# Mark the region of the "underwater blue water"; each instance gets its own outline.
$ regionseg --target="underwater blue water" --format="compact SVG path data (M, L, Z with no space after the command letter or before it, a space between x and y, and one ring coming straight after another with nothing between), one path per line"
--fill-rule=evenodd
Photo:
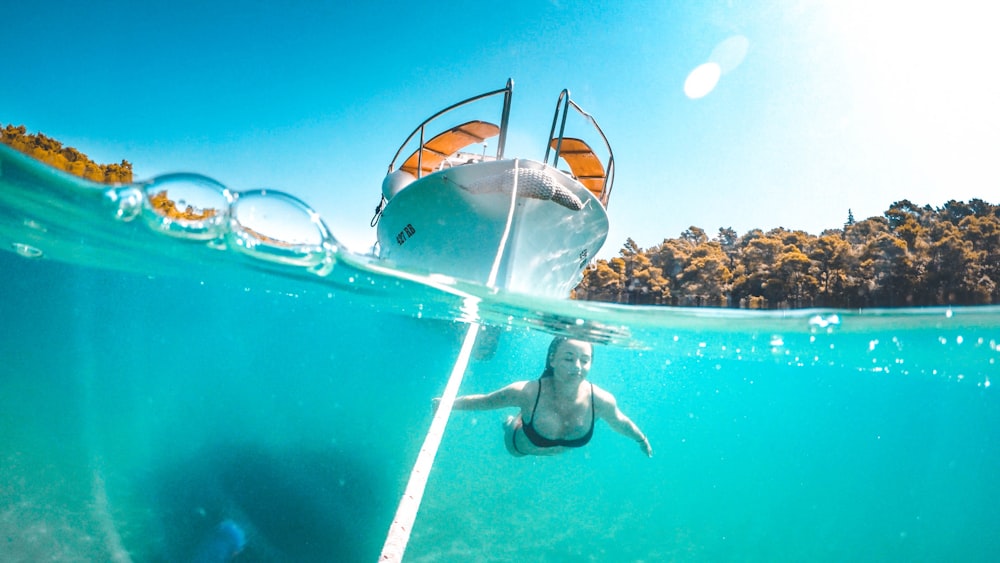
M479 347L465 374L461 393L483 392L540 374L547 342L558 332L597 340L591 379L616 395L620 406L649 436L656 454L648 460L633 443L600 424L587 447L553 458L512 458L502 446L501 423L508 412L453 412L406 553L406 561L991 561L1000 550L995 524L1000 516L1000 410L993 383L1000 358L1000 308L768 312L626 307L512 296L379 270L363 262L339 261L326 276L269 265L154 232L145 225L115 220L68 181L3 154L0 183L0 552L2 561L192 561L229 520L246 535L236 561L376 561L402 491L468 326L476 318L498 337L495 350ZM16 190L27 181L38 187L37 203Z

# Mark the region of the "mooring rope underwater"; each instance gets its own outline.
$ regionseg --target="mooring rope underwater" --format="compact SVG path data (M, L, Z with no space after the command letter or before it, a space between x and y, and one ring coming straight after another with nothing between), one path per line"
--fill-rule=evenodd
M420 450L394 517L381 553L379 562L397 562L402 560L422 499L434 460L438 450L460 386L469 362L480 326L474 321L468 330L423 444ZM487 286L494 287L511 229L516 206L519 160L514 160L514 181L507 220L487 282Z
M444 430L465 371L479 330L479 324L472 324L466 334L459 355L417 458L405 490L399 504L382 551L379 561L401 561L418 511L434 459L443 437Z

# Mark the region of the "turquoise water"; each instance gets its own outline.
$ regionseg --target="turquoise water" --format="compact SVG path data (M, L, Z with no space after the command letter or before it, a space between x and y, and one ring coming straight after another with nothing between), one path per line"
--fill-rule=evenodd
M591 445L557 458L511 458L502 445L501 423L507 412L453 412L406 553L406 561L989 561L1000 551L997 469L1000 465L1000 411L994 386L1000 358L1000 308L771 312L622 307L512 296L391 271L345 255L324 275L261 262L160 233L140 222L116 221L88 187L3 153L0 164L0 316L4 329L0 349L0 561L188 561L221 521L231 518L247 532L247 546L235 561L375 561L433 413L430 400L441 394L470 320L478 319L499 337L495 351L478 350L465 375L462 393L490 391L513 380L537 377L552 333L579 334L597 341L591 379L615 394L623 410L647 432L656 454L648 460L632 442L599 425Z

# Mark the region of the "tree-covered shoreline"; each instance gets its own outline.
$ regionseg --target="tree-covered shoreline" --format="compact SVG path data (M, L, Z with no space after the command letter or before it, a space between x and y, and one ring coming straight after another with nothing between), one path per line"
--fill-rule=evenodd
M97 182L111 184L132 182L132 164L122 159L121 164L97 164L73 147L64 147L61 142L39 133L30 135L24 125L15 127L9 124L0 131L0 142L63 171Z
M755 229L740 236L731 228L720 228L717 236L710 238L703 229L692 226L679 236L644 250L629 238L617 257L598 261L587 270L573 297L577 299L636 304L757 308L835 307L840 308L1000 304L1000 207L975 198L967 203L952 200L937 208L916 205L906 199L895 203L882 215L856 222L850 212L844 228L825 230L820 236L778 228L767 231Z

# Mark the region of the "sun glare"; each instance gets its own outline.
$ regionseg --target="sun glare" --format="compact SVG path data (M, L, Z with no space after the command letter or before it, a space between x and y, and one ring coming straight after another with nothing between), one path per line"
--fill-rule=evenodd
M854 0L826 4L827 11L855 70L855 103L869 112L868 123L878 128L888 144L909 152L911 160L928 179L936 178L941 185L981 184L997 176L986 163L995 160L1000 116L996 101L1000 96L1000 82L990 70L996 66L1000 45L989 10L990 3L960 0L948 4L902 5Z

